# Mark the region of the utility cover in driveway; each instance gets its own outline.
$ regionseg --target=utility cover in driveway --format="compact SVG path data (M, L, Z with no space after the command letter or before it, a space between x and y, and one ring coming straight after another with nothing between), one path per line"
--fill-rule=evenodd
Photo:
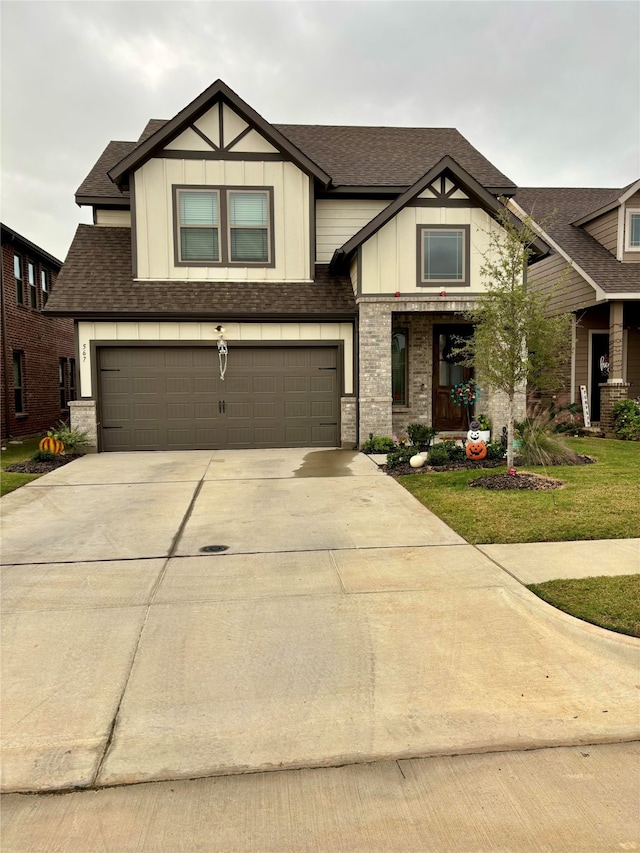
M221 380L217 348L215 344L198 347L107 347L99 349L101 450L110 451L265 448L276 447L329 447L338 445L339 395L337 347L245 347L230 345L225 379Z

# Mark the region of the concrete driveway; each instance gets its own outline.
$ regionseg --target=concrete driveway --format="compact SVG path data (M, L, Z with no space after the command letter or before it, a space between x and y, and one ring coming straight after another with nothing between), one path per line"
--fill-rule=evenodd
M342 451L255 451L112 454L86 456L2 499L3 789L13 791L39 791L289 768L330 766L392 758L633 740L639 737L639 642L580 623L539 601L511 575L517 552L496 553L471 547L361 454ZM223 546L221 553L202 552L208 546Z

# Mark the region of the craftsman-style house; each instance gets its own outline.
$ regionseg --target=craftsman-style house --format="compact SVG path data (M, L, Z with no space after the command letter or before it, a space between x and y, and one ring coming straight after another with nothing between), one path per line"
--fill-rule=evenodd
M521 188L509 204L518 215L528 214L543 225L540 234L553 250L552 254L532 266L528 278L529 285L545 291L569 264L570 269L561 287L551 295L550 310L558 313L571 312L573 320L571 372L565 390L565 401L581 401L580 388L586 389L591 421L599 424L606 433L610 432L612 408L619 399L640 396L640 179L622 189L580 188Z
M99 450L356 446L371 435L402 435L408 423L420 421L452 434L466 429L466 414L451 401L451 388L470 376L452 352L452 340L469 332L465 314L483 288L478 269L504 199L515 195L517 187L453 129L272 125L219 80L169 121L150 120L137 142L111 142L78 190L76 203L93 207L93 226L80 224L48 310L76 320L81 394L73 407L73 423L90 431ZM506 422L503 398L485 391L476 409L489 415L498 430ZM536 259L550 249L541 239L536 246Z

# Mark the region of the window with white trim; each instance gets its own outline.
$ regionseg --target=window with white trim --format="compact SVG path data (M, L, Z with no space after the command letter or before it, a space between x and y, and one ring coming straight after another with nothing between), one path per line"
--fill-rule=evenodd
M44 307L47 303L49 295L50 289L49 271L45 269L41 269L40 274L41 281L42 299L42 306Z
M176 229L176 263L180 265L261 266L273 266L273 202L272 188L216 187L174 187Z
M626 213L626 228L625 251L640 251L640 210L628 209Z
M35 266L33 262L28 262L28 282L30 298L30 307L36 309L37 309L38 305L37 295L36 276Z
M23 268L21 256L14 254L14 272L16 295L16 300L18 304L24 304Z

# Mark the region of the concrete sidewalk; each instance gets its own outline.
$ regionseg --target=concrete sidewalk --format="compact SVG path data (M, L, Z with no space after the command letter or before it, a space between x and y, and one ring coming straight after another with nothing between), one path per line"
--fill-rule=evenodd
M2 499L3 547L3 788L10 791L42 791L292 768L308 768L421 756L630 741L640 737L639 698L640 642L584 624L542 603L516 580L518 551L503 554L471 547L361 454L338 451L248 451L244 452L117 454L84 457ZM624 573L638 571L636 544L630 543L617 564ZM589 543L589 574L598 574L598 553L610 553L611 545ZM200 550L210 545L227 548L213 557Z

